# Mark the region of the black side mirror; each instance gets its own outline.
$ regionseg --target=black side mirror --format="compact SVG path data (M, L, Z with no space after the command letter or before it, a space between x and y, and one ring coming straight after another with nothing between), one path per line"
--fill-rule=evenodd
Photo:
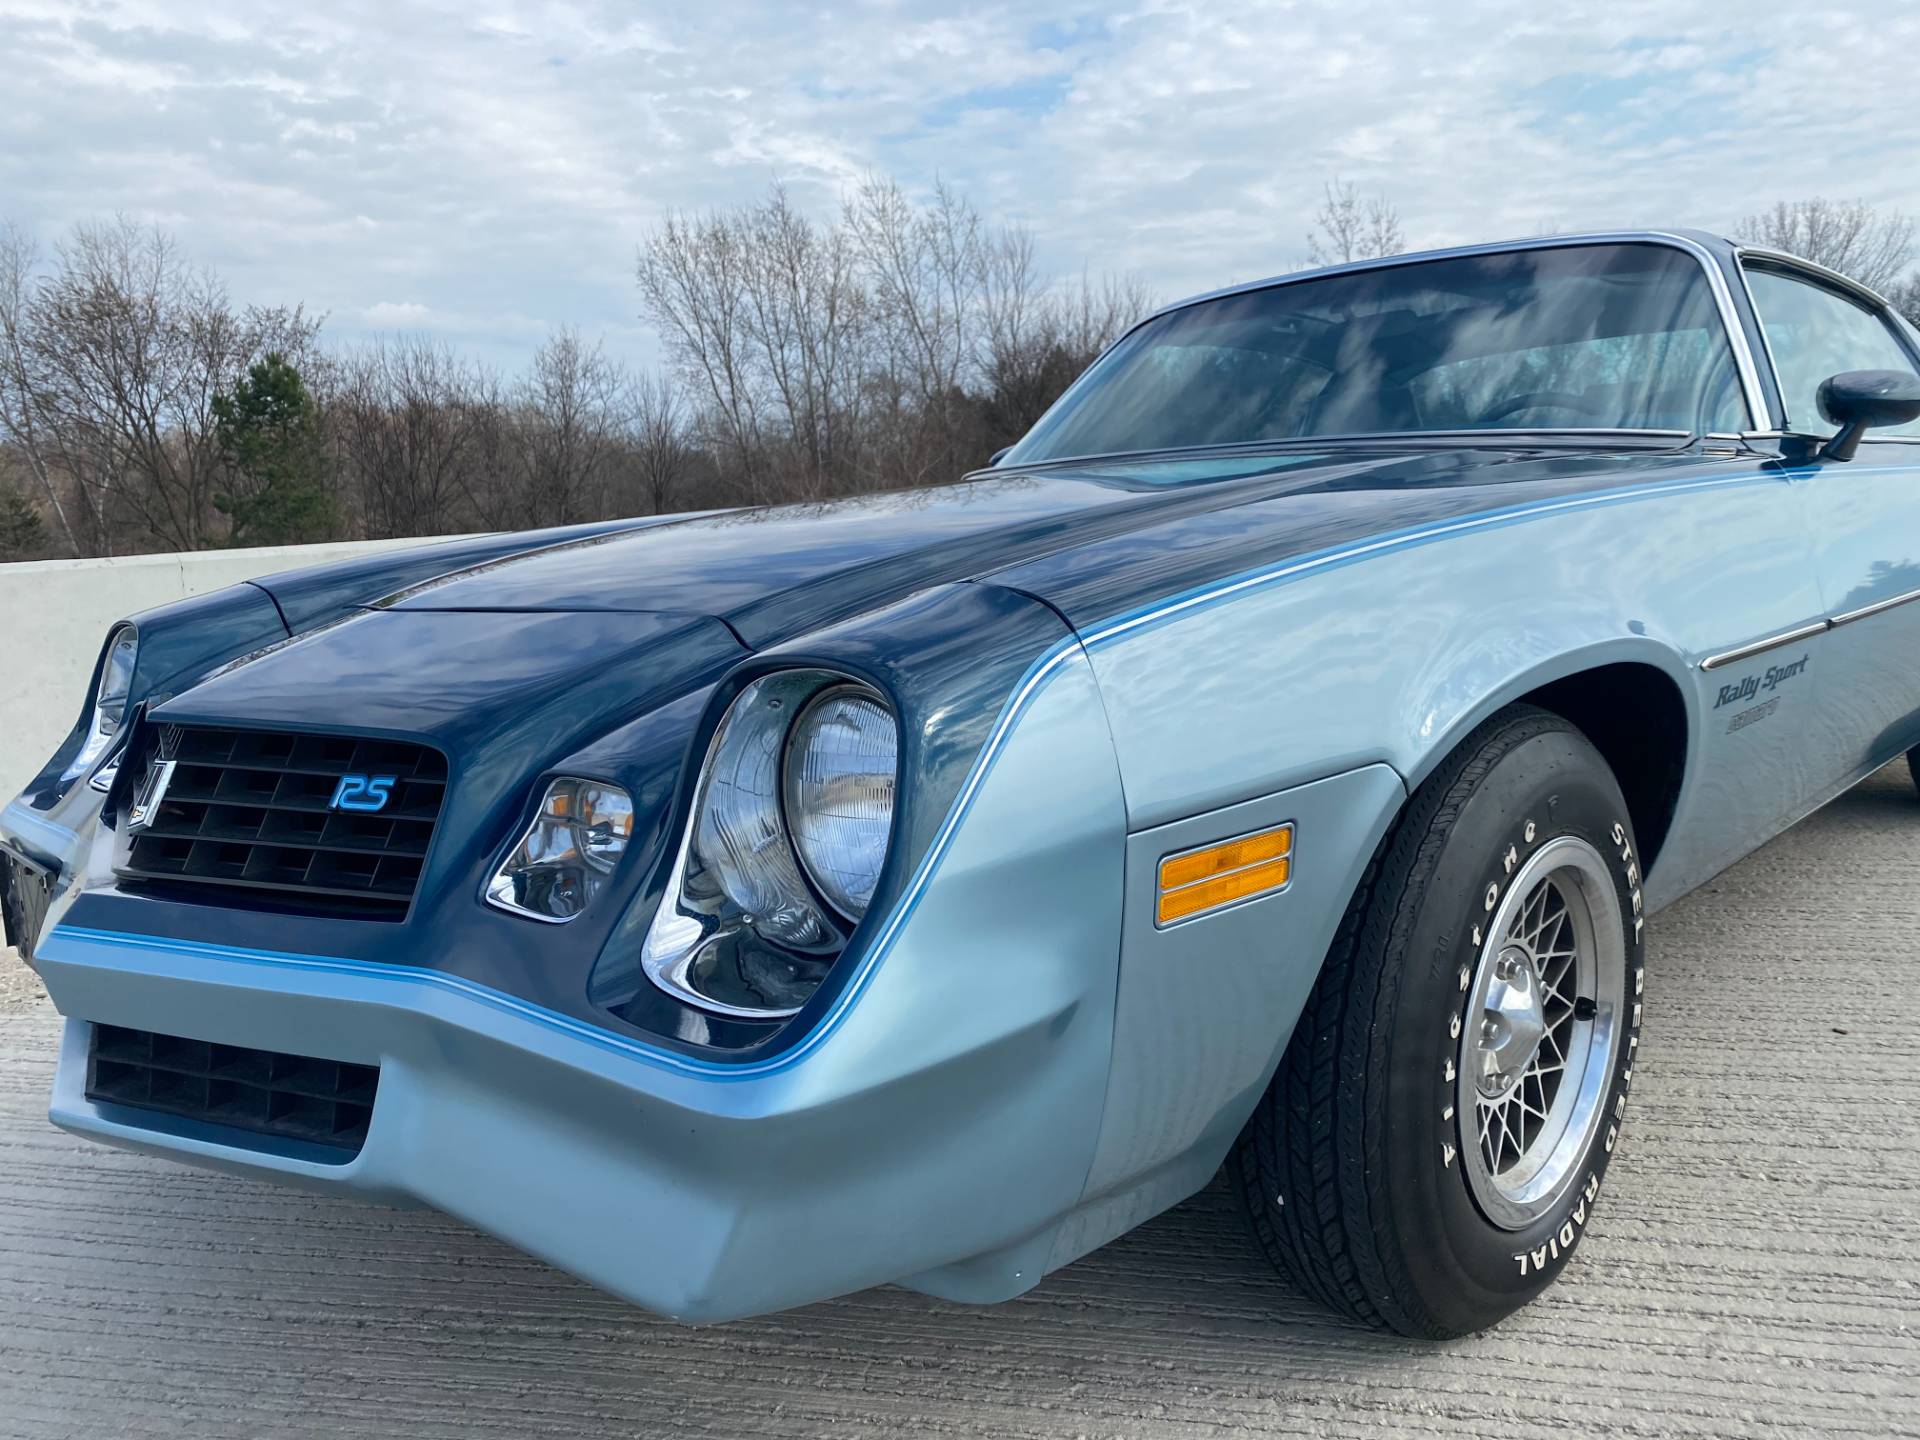
M1819 452L1819 459L1852 460L1866 429L1901 425L1920 417L1920 375L1892 370L1865 370L1839 373L1822 382L1817 393L1817 404L1826 421L1841 427Z

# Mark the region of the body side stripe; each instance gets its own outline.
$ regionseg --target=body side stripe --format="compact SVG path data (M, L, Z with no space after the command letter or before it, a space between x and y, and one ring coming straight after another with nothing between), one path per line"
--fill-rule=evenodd
M1096 624L1084 634L1088 650L1103 647L1134 631L1156 627L1191 611L1204 610L1242 593L1385 554L1423 545L1456 534L1493 529L1551 515L1602 508L1676 494L1804 478L1808 469L1782 467L1768 470L1649 483L1631 483L1618 488L1546 501L1524 502L1458 518L1424 524L1301 555L1195 587ZM1920 466L1885 467L1877 473L1920 472Z

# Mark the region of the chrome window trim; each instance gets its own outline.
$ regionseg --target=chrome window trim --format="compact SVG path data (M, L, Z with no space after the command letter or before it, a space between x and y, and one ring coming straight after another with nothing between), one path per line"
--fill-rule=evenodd
M1613 437L1659 451L1659 442L1668 442L1668 448L1681 449L1698 437L1691 431L1648 428L1584 427L1512 428L1357 432L1248 441L1232 441L1138 450L1060 456L1008 466L983 468L968 472L963 478L972 479L1058 467L1075 467L1098 463L1138 464L1189 459L1213 459L1243 455L1250 459L1292 451L1314 452L1362 444L1383 449L1413 449L1456 440L1462 442L1458 448L1524 449L1553 444L1558 437L1582 441L1603 441Z
M1206 302L1316 279L1444 260L1540 249L1559 249L1601 245L1650 244L1676 249L1693 257L1705 273L1733 355L1750 424L1763 430L1773 424L1746 329L1735 307L1723 265L1713 252L1690 236L1670 231L1642 230L1579 233L1429 250L1321 267L1224 287L1164 305L1149 313L1110 344L1080 378L1084 378L1112 348L1140 328L1165 315ZM1080 383L1079 377L1054 404L1061 404ZM1093 457L1052 457L1062 459Z
M1891 310L1890 303L1876 291L1849 276L1821 264L1787 252L1763 246L1736 245L1735 251L1736 260L1742 263L1749 259L1805 271L1812 277L1847 291L1870 308L1881 311Z
M1775 416L1769 408L1764 432L1765 438L1783 438L1790 432L1785 411L1785 396L1780 381L1780 370L1758 305L1749 282L1744 250L1736 247L1734 263L1754 326L1759 334L1770 378L1775 392L1780 395L1781 413Z
M1897 346L1907 352L1916 372L1920 372L1920 355L1898 322L1898 314L1886 299L1867 286L1833 269L1783 251L1765 247L1735 246L1734 255L1735 266L1765 352L1768 368L1783 404L1777 434L1824 438L1821 432L1792 429L1792 417L1785 414L1786 396L1780 381L1780 369L1761 310L1753 296L1748 277L1748 260L1789 273L1799 271L1808 282L1840 290L1870 310L1892 336ZM1870 434L1862 438L1883 443L1920 443L1920 436L1897 436L1875 437Z

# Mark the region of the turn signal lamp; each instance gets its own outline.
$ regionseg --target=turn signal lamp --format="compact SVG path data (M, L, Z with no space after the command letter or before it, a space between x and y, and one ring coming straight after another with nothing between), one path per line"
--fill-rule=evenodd
M1163 858L1159 867L1156 901L1156 925L1164 926L1281 890L1290 882L1293 859L1294 827L1291 823Z

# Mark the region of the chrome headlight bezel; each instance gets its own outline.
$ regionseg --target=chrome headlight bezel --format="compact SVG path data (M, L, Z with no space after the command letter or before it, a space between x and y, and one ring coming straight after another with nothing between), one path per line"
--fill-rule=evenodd
M526 826L489 876L483 895L487 903L503 911L551 924L566 924L582 915L603 890L630 843L635 819L631 796L625 788L607 780L565 775L551 778Z
M641 969L655 985L680 1002L711 1014L763 1021L784 1020L804 1007L848 944L861 916L847 913L822 890L803 859L790 822L787 776L800 723L824 695L848 696L877 707L892 721L892 795L897 806L899 754L897 712L882 692L851 675L817 668L790 668L761 675L744 686L725 708L707 747L666 884L641 946ZM891 843L892 811L879 862L882 869Z
M139 635L133 624L121 623L110 630L84 716L85 734L81 746L61 775L61 784L73 782L94 768L123 737L131 706L132 688L139 650Z

